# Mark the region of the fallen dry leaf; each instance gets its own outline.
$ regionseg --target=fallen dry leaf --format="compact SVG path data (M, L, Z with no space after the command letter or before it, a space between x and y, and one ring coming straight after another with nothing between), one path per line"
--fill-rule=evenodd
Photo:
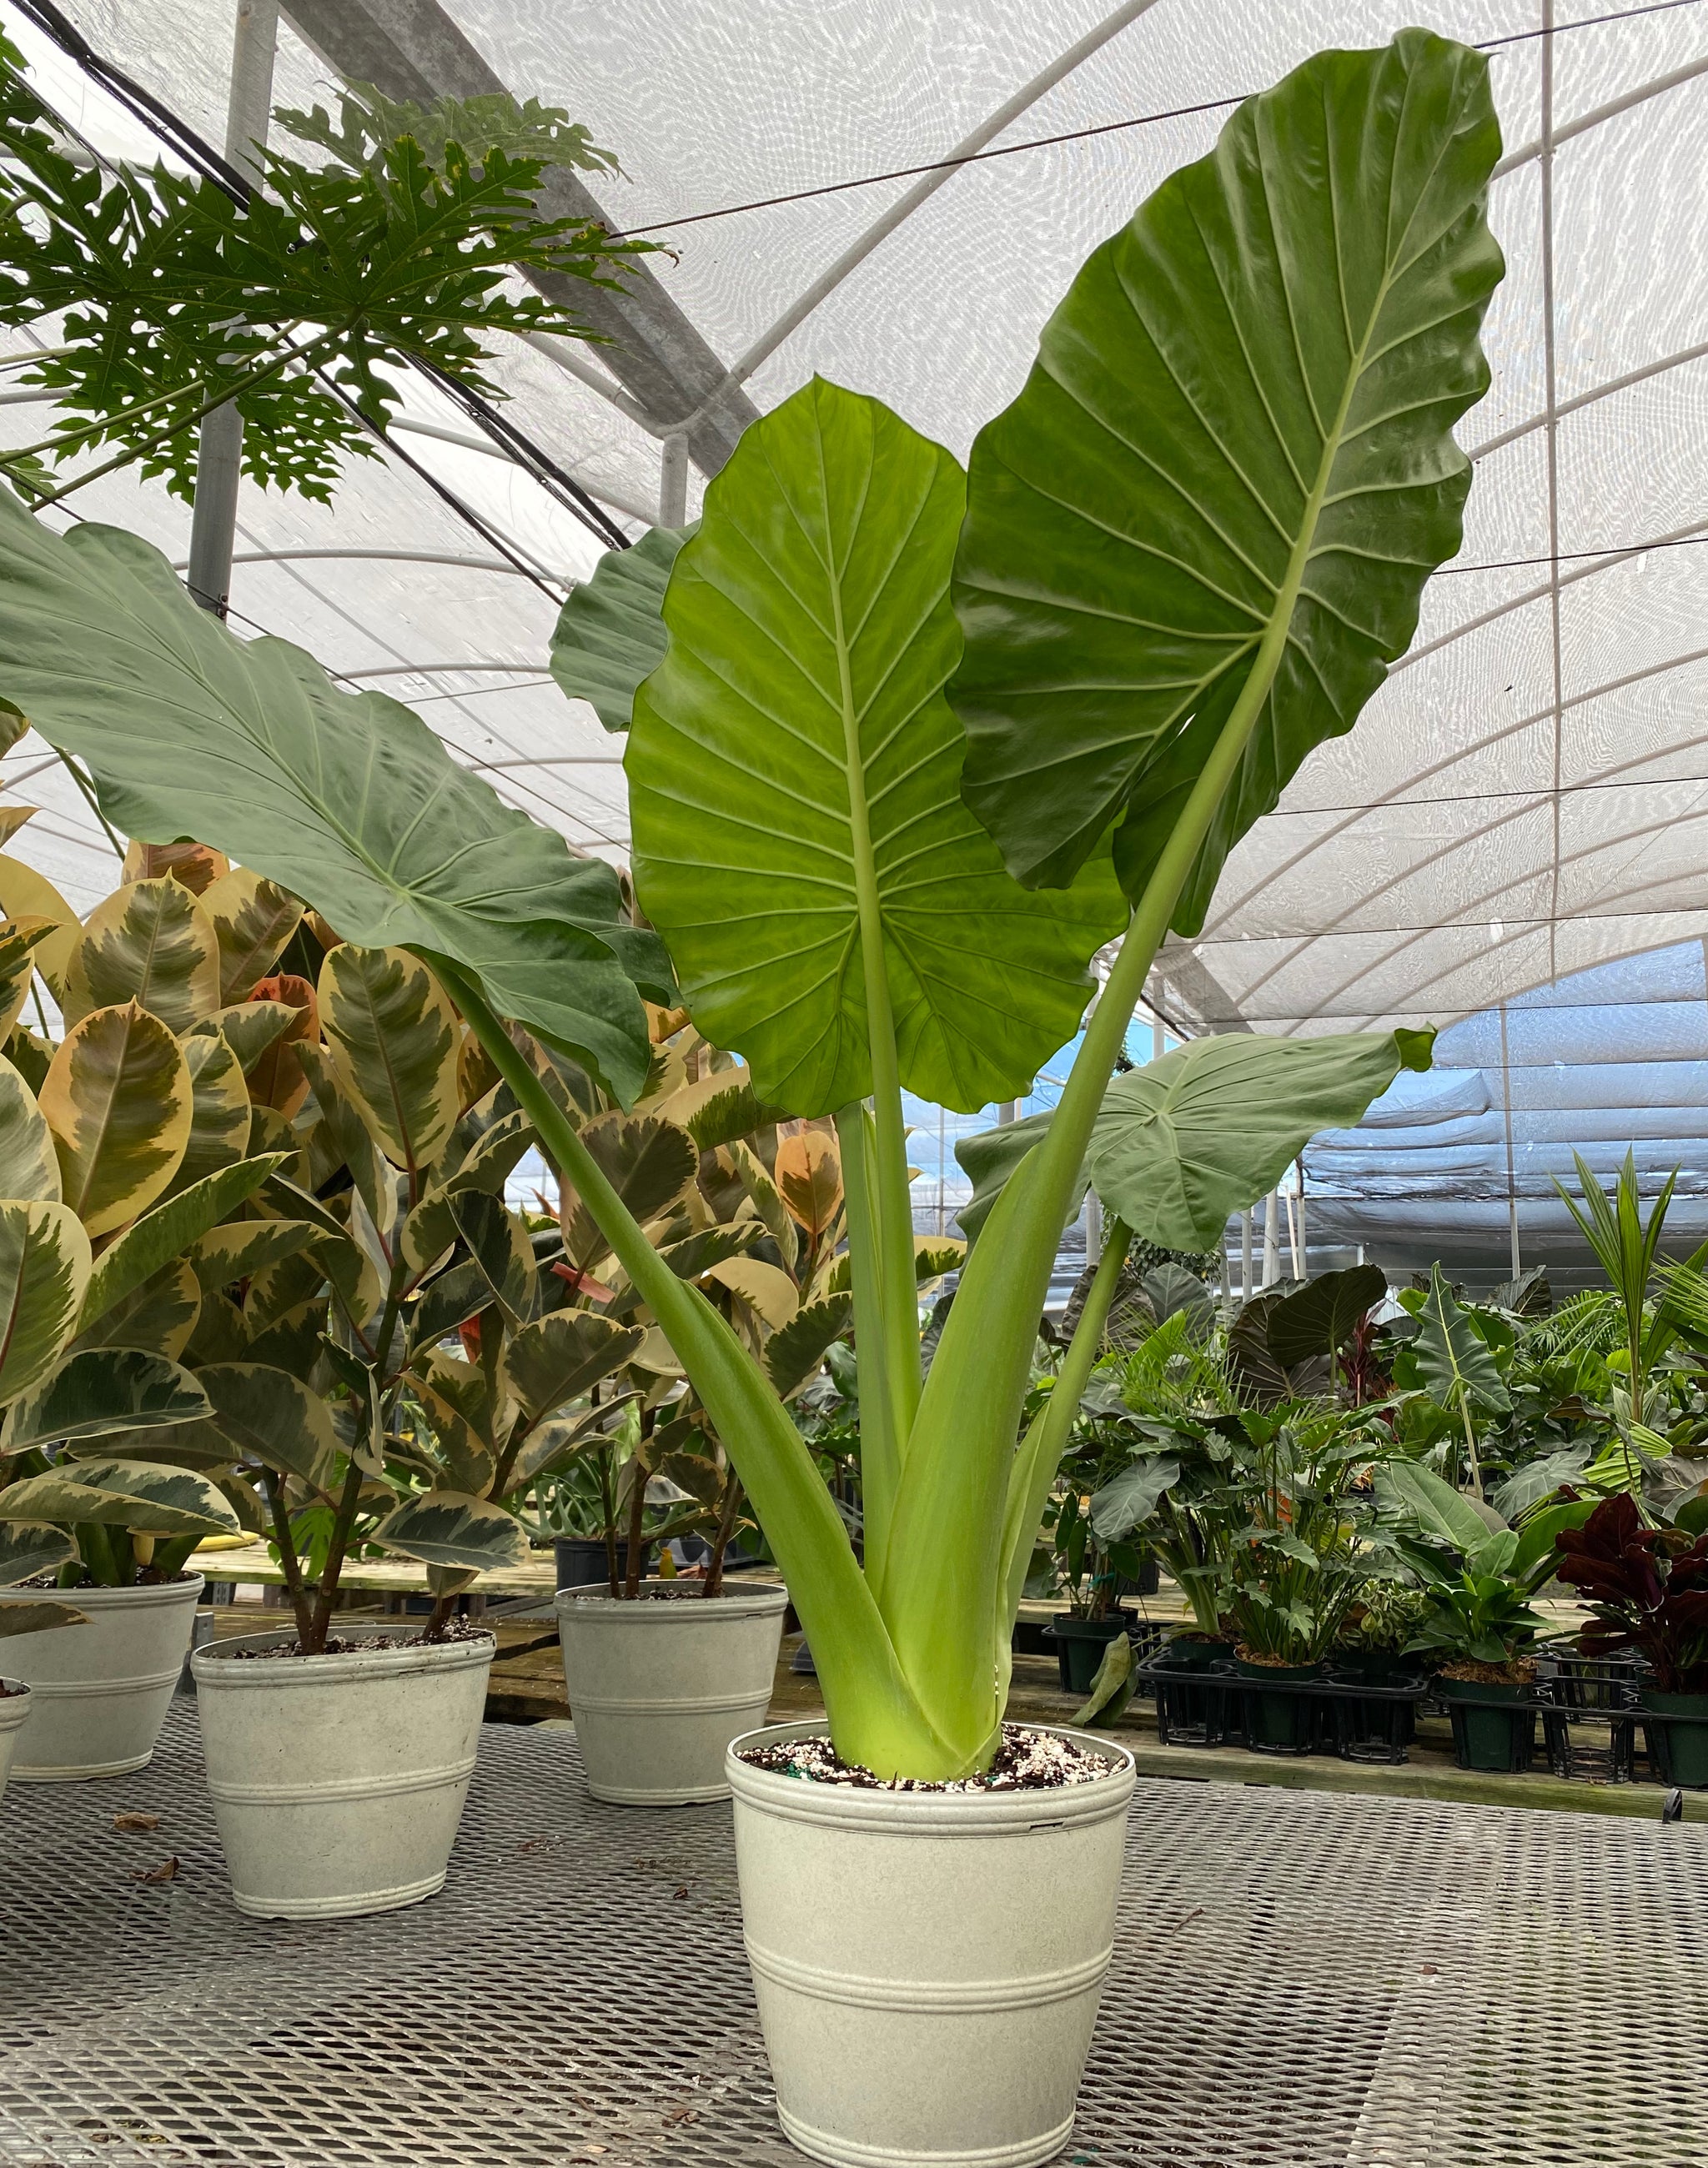
M688 1884L678 1885L673 1894L673 1898L676 1901L688 1899L689 1893Z
M144 1870L133 1870L130 1878L144 1884L162 1884L177 1878L179 1872L179 1860L174 1855L154 1868Z
M160 1815L129 1810L116 1814L111 1826L116 1833L141 1833L157 1830L161 1825Z
M667 2126L686 2124L697 2119L698 2111L689 2107L682 2107L666 2115L662 2120Z

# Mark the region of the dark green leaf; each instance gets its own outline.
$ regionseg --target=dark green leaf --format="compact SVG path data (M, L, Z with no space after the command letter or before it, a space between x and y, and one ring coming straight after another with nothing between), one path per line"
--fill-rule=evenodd
M1375 1266L1366 1263L1321 1276L1278 1305L1267 1319L1269 1348L1283 1368L1290 1369L1314 1358L1337 1354L1367 1313L1385 1299L1387 1290L1386 1276Z
M588 701L608 731L625 731L631 726L634 694L640 683L663 658L668 644L661 613L672 567L684 543L697 530L697 523L684 529L654 527L633 548L609 550L600 561L591 579L572 588L552 635L550 669L567 697Z

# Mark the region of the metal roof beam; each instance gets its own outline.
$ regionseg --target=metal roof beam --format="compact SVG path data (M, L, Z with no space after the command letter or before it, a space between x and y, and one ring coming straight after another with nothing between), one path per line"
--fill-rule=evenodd
M611 340L599 356L653 421L665 428L691 416L689 449L696 465L708 476L721 469L757 409L729 380L722 361L644 263L636 263L615 288L551 274L530 274L533 284L551 301L572 306L578 317ZM445 95L465 98L511 91L437 0L285 0L284 11L303 39L346 82L371 82L389 98L429 105ZM543 215L594 221L613 231L620 227L573 171L551 167L544 177L538 200Z

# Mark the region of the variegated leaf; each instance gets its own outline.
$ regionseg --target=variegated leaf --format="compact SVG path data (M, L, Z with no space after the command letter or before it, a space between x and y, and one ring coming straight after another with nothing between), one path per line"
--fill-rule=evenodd
M347 943L330 952L322 965L318 990L322 1024L341 1090L354 1104L380 1148L418 1184L447 1142L460 1112L458 1084L459 1019L451 1002L426 965L402 948L363 948Z
M480 1189L455 1192L450 1198L452 1215L473 1262L488 1283L491 1296L515 1325L525 1323L533 1315L538 1296L538 1276L526 1225L497 1198Z
M0 1044L17 1023L27 999L37 962L35 952L56 929L53 920L42 917L26 917L0 924Z
M74 1023L94 1010L135 1002L179 1034L221 1006L219 948L213 923L192 894L174 878L137 879L107 897L92 911L67 969L61 1006L67 1022Z
M85 1330L112 1306L221 1221L276 1173L280 1162L279 1156L267 1156L226 1167L170 1198L139 1220L104 1251L93 1274L80 1322Z
M0 805L0 847L8 844L12 839L40 809L33 805L15 803Z
M777 1145L774 1177L790 1212L800 1225L815 1241L827 1232L842 1204L843 1193L840 1161L834 1139L816 1128L781 1139Z
M221 999L223 1003L245 1002L262 979L268 975L301 920L302 906L276 884L243 868L233 868L205 890L201 901L214 926L220 951Z
M60 1169L52 1134L32 1092L16 1068L0 1056L0 1198L56 1202L62 1197Z
M631 1359L644 1336L639 1328L622 1326L587 1310L560 1310L540 1318L511 1336L504 1356L504 1372L509 1388L529 1418L535 1421L577 1399Z
M693 1184L699 1163L699 1150L690 1132L657 1116L610 1113L583 1124L580 1138L634 1218L644 1224L662 1215L684 1197ZM606 1253L609 1246L593 1218L567 1182L562 1189L561 1209L566 1252L572 1265L583 1268Z
M11 1586L77 1560L79 1554L74 1542L66 1532L46 1526L0 1521L0 1587ZM0 1618L0 1634L8 1630Z
M325 1241L322 1230L306 1222L281 1220L243 1220L212 1228L191 1246L186 1259L204 1289L226 1287L246 1280Z
M12 1597L0 1603L0 1639L89 1623L89 1614L70 1603L48 1597L32 1598ZM73 1544L71 1556L78 1555Z
M328 1480L338 1443L327 1404L298 1378L258 1363L239 1363L207 1365L197 1374L212 1406L214 1422L243 1456L268 1468L301 1476L318 1489Z
M130 1347L87 1347L71 1353L36 1387L13 1401L0 1429L0 1453L13 1453L54 1443L72 1443L126 1431L149 1429L199 1420L210 1414L208 1399L193 1376L173 1361Z
M721 1260L710 1266L705 1277L730 1289L772 1331L780 1330L792 1320L799 1306L799 1294L794 1280L778 1267L757 1258L742 1257Z
M60 996L72 953L82 939L82 931L77 912L47 879L22 860L0 852L0 910L7 919L45 918L55 930L39 943L35 950L36 964L56 997Z
M185 1351L199 1321L203 1297L194 1273L186 1260L176 1257L110 1305L93 1325L80 1331L76 1346L130 1347L178 1359Z
M7 1514L12 1520L40 1522L92 1522L157 1534L213 1534L241 1533L237 1517L219 1489L203 1475L188 1469L122 1459L75 1461L9 1486L3 1494Z
M183 1157L168 1193L186 1191L208 1177L244 1159L249 1148L252 1108L240 1061L223 1037L216 1033L191 1034L180 1042L192 1087L191 1126Z
M70 1208L53 1202L0 1202L0 1400L9 1400L28 1391L49 1373L73 1332L91 1274L91 1250L88 1233Z
M513 1569L527 1562L528 1544L525 1533L510 1513L482 1498L448 1490L431 1491L404 1501L373 1531L372 1540L432 1565L489 1571Z
M79 1215L91 1236L106 1233L136 1218L165 1191L184 1156L192 1122L192 1087L184 1054L167 1026L135 1002L95 1010L72 1028L56 1052L39 1097L58 1148L64 1201Z
M159 879L170 875L194 896L202 896L216 880L231 871L230 860L218 849L191 840L164 843L146 843L132 839L125 853L121 878L125 884Z
M307 1095L310 1082L296 1055L299 1046L317 1044L320 1035L317 996L309 980L290 973L263 978L250 997L250 1006L284 1003L296 1013L252 1064L237 1038L237 1026L228 1018L224 1026L244 1065L252 1098L258 1103L271 1106L287 1117L293 1115Z
M414 1392L434 1439L451 1489L483 1496L491 1484L495 1468L494 1457L457 1407L426 1382L416 1380Z
M223 1038L236 1055L245 1078L285 1031L298 1023L302 1012L289 1002L255 998L223 1006L198 1023L188 1038L212 1034Z

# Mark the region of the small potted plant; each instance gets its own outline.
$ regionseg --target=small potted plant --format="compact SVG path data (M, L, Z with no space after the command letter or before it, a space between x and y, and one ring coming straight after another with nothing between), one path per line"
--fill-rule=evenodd
M1493 1774L1525 1768L1533 1746L1535 1718L1530 1689L1536 1676L1533 1651L1546 1622L1532 1607L1532 1597L1554 1573L1556 1535L1588 1518L1593 1501L1571 1499L1542 1507L1519 1531L1508 1528L1490 1506L1471 1499L1426 1469L1397 1459L1383 1469L1379 1483L1396 1523L1395 1545L1429 1598L1429 1607L1406 1649L1433 1661L1437 1690L1449 1703L1460 1766Z
M1428 1065L1428 1034L1204 1038L1110 1082L1115 1058L1166 933L1200 927L1226 855L1321 739L1344 732L1411 637L1427 572L1457 552L1471 467L1449 432L1487 385L1477 325L1503 267L1484 211L1499 140L1482 56L1418 30L1375 53L1326 53L1237 112L1217 151L1172 178L1084 267L1045 333L1042 366L976 444L969 471L876 401L816 380L749 426L675 561L636 694L627 758L639 905L662 936L696 1027L744 1058L764 1101L838 1129L860 1381L863 1557L766 1367L652 1241L535 1056L567 1045L632 1103L652 1063L638 992L659 962L652 938L588 906L604 872L495 803L395 704L336 692L296 650L232 635L189 602L157 551L93 523L59 534L0 500L0 692L89 766L98 792L160 835L205 834L305 897L349 938L422 951L692 1380L780 1564L815 1653L827 1719L736 1741L728 1757L746 1935L785 2131L823 2160L1042 2163L1066 2142L1112 1940L1133 1759L1109 1739L1005 1724L1008 1644L1028 1564L1130 1236L1201 1252L1322 1128L1354 1122L1404 1065ZM902 1091L966 1109L1016 1096L1083 1022L1093 955L1122 938L1046 1134L1022 1140L923 1374ZM1096 1181L1112 1235L1050 1405L1021 1432L1034 1337L1063 1227L1085 1179Z
M1622 1494L1601 1502L1582 1526L1560 1533L1554 1569L1558 1578L1578 1589L1594 1615L1579 1633L1579 1652L1599 1660L1631 1650L1647 1663L1638 1699L1664 1782L1691 1788L1708 1788L1708 1533L1644 1525L1634 1498Z

